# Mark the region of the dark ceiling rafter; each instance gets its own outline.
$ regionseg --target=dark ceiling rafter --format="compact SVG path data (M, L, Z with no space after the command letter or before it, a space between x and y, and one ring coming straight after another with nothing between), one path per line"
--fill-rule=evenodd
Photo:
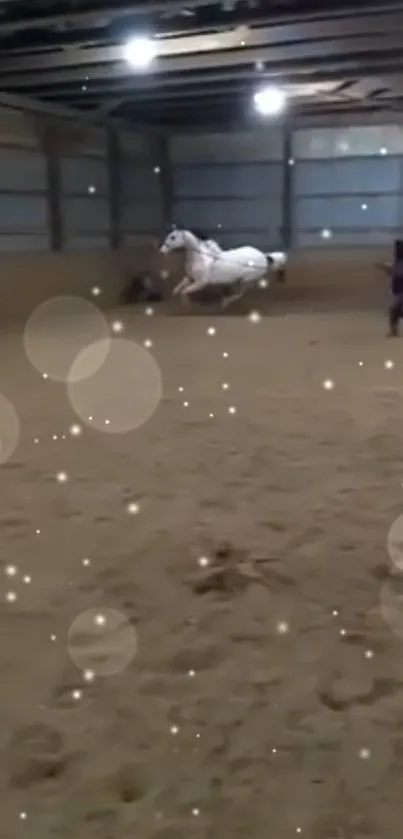
M210 111L221 120L252 117L251 98L256 86L267 82L284 85L290 98L290 113L311 114L320 108L342 113L359 107L371 114L382 104L399 114L403 100L403 0L383 3L357 0L353 6L344 0L305 0L303 13L299 0L235 0L226 6L223 0L116 0L64 0L24 2L9 2L0 5L0 88L20 102L39 99L44 110L61 107L99 121L111 116L169 126L205 121ZM149 71L135 72L124 60L123 44L128 36L148 30L156 36L160 54Z

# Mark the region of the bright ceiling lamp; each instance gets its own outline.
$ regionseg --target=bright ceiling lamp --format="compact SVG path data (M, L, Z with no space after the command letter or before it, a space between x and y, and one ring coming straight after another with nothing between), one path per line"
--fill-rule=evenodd
M273 116L280 115L286 109L286 96L283 90L272 86L263 88L254 94L254 104L257 111L264 116Z
M125 49L125 58L131 66L137 69L143 69L148 67L156 57L157 53L156 42L149 38L145 37L141 37L137 38L134 38L127 42Z

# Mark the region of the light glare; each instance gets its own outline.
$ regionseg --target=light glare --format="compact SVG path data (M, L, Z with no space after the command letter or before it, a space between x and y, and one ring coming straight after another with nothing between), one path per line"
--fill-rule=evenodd
M148 38L133 38L125 45L125 58L134 68L138 68L140 69L148 67L153 61L157 54L155 42Z
M262 89L254 94L254 105L259 113L264 116L274 116L280 114L285 110L286 104L286 98L285 94L281 89L274 87L267 87Z

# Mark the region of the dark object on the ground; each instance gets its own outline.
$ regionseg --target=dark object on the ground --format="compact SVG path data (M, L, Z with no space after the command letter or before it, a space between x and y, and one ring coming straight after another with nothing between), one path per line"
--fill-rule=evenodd
M158 287L157 282L148 275L137 275L132 277L122 295L122 302L126 304L161 302L163 299L162 291Z

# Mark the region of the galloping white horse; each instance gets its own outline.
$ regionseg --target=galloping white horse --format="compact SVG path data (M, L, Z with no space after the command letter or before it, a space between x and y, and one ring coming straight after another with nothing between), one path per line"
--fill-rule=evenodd
M228 250L222 250L218 244L213 240L199 238L196 234L184 229L175 229L169 233L160 249L161 253L166 254L176 250L184 249L186 256L186 276L175 288L173 294L180 294L186 297L209 286L230 287L237 287L237 291L223 301L223 305L227 305L231 302L242 297L247 287L267 276L274 262L272 256L268 256L254 247L246 246Z

